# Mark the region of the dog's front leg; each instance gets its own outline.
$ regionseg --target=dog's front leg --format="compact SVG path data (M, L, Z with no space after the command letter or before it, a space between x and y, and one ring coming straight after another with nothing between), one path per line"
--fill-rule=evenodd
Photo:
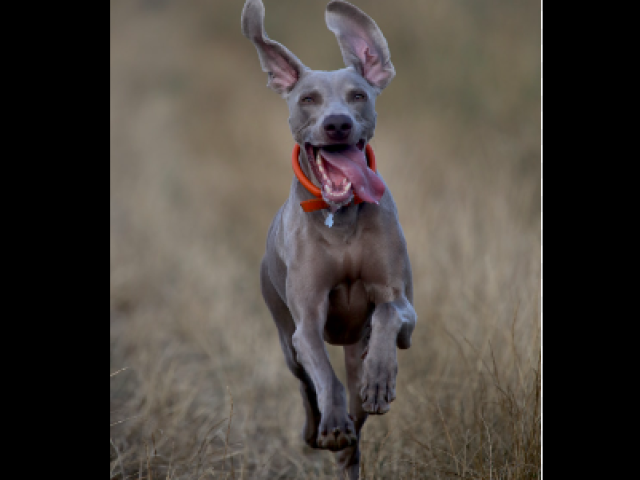
M298 361L304 368L314 385L317 394L318 404L321 414L317 443L318 448L336 451L341 450L356 443L357 439L354 425L347 413L345 389L337 378L330 363L323 337L323 332L327 314L328 302L328 295L311 298L307 295L291 298L289 302L296 324L296 330L292 338ZM309 289L302 289L307 292L313 291Z
M360 394L363 402L363 409L370 414L383 414L390 410L389 404L396 398L395 386L398 368L397 364L396 347L403 349L409 348L411 341L411 337L416 321L416 314L412 305L404 296L392 302L377 304L372 317L372 331L366 356L363 366L363 381Z

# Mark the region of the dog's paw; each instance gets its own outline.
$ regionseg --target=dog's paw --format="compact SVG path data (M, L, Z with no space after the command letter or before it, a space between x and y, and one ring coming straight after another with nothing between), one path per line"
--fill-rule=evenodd
M349 417L344 407L334 407L326 413L322 415L316 442L317 448L338 451L358 443L355 429L353 422Z
M363 402L362 408L369 414L384 414L390 410L390 403L394 401L396 397L396 378L398 369L396 361L382 361L370 355L364 360L362 384L360 395Z

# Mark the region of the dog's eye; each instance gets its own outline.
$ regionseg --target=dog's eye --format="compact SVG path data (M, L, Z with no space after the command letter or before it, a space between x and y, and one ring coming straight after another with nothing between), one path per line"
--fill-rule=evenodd
M313 104L314 102L314 98L311 96L306 96L302 98L300 102L304 104Z
M366 95L362 93L355 93L353 96L353 100L358 101L362 101L366 100Z

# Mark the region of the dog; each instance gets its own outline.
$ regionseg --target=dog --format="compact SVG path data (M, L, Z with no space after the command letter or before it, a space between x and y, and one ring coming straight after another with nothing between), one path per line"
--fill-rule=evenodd
M293 154L294 176L288 199L276 214L268 232L266 251L261 263L261 288L263 297L277 327L287 366L298 380L306 414L303 438L310 447L335 451L338 466L344 478L357 479L359 475L359 437L368 414L385 414L396 396L397 357L395 348L409 349L417 317L413 305L412 273L405 241L394 201L381 176L376 172L373 151L369 145L376 125L375 99L396 75L386 40L375 22L358 8L344 1L335 0L328 3L325 14L327 27L336 35L346 68L330 72L311 70L284 46L270 39L264 29L265 8L260 0L246 0L241 19L242 32L256 47L262 68L268 75L268 86L282 96L288 104L290 129L296 144ZM337 378L328 358L325 342L344 347L349 397L348 410L345 388Z

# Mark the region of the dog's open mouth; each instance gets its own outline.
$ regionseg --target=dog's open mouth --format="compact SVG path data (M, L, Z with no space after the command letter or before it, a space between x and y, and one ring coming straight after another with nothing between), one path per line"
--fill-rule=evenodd
M352 201L355 192L364 201L377 204L384 193L385 186L380 177L368 167L364 151L365 140L361 140L355 145L338 145L316 146L306 143L305 147L308 159L315 176L321 185L322 198L331 206L332 212Z

